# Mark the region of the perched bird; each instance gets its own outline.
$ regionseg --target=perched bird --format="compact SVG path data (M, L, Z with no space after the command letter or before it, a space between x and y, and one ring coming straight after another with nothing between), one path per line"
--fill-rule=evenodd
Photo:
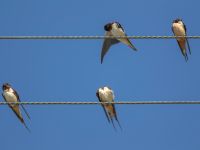
M116 44L120 42L121 42L127 45L131 48L136 51L137 50L134 46L126 36L127 36L122 26L117 22L111 22L113 23L109 23L104 26L104 30L106 31L105 36L112 36L117 37L115 38L105 38L103 44L101 55L101 64L103 61L103 59L105 55L108 51L111 45ZM126 38L116 38L119 37L120 36L125 36Z
M186 27L182 20L181 19L177 19L173 21L172 26L172 30L175 36L187 36L187 32ZM186 62L188 59L187 51L186 46L186 42L189 50L190 55L191 53L191 52L189 44L188 39L184 37L179 37L175 39L177 40L179 46L182 53L185 58Z
M114 102L114 93L112 89L108 87L101 87L103 88L99 88L96 93L96 95L100 102ZM102 106L104 110L104 111L109 123L112 122L114 128L115 128L114 121L113 123L113 118L115 118L115 119L118 123L121 129L121 126L118 120L114 104L102 104Z
M2 86L3 91L2 95L5 101L8 102L20 102L20 99L18 93L12 88L10 84L6 83ZM30 130L25 123L19 108L19 104L8 104L9 106L13 111L21 122L22 123L23 123L26 128L30 131ZM30 119L30 117L28 113L24 107L22 106L24 105L21 105L28 118Z

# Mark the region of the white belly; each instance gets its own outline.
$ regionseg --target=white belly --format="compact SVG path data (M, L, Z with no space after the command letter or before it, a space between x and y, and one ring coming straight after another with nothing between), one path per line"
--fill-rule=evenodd
M4 92L3 94L4 96L6 101L9 102L17 102L18 101L17 98L13 93L9 92Z
M122 29L115 26L114 25L111 31L112 35L115 36L124 36L125 35Z
M113 30L111 31L113 36L120 36L119 33L119 31L115 30Z
M102 102L112 102L113 100L113 95L105 93L101 93L100 95Z
M185 30L183 26L179 24L174 24L173 27L174 34L177 36L185 36L186 35Z

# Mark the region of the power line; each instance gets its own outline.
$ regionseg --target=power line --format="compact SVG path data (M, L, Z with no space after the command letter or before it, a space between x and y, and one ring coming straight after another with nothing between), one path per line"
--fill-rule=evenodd
M135 104L139 105L144 104L200 104L200 101L128 101L112 102L66 102L62 101L64 102L9 102L11 103L7 102L0 102L0 105L16 104L23 105L91 105L108 104Z
M83 39L104 39L111 38L115 38L117 37L109 36L0 36L0 40L70 40L74 39L78 40ZM189 39L200 39L200 36L126 36L130 39L172 39L176 38L185 37ZM119 36L116 38L127 38L124 36Z

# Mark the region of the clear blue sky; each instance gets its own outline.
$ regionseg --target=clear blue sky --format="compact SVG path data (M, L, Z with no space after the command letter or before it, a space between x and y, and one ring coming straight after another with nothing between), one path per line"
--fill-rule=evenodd
M0 62L1 68L0 83L9 82L18 91L22 101L98 101L95 94L98 88L105 85L109 85L115 91L116 101L147 100L200 100L200 74L199 65L200 61L199 40L189 40L192 52L188 62L186 63L175 40L146 40L132 39L133 43L139 51L135 52L123 44L114 45L105 57L104 64L100 65L100 53L103 40L0 40ZM7 106L0 106L0 141L2 150L21 150L25 149L32 150L39 149L48 150L79 149L93 150L112 149L119 150L123 149L146 150L200 150L200 106L196 105L117 105L116 108L123 130L116 132L107 121L101 106L97 105L66 105L62 106L26 106L31 116L31 121L25 119L32 132L30 135L27 131ZM118 21L123 25L128 35L172 35L171 28L171 21L178 17L182 18L188 29L188 35L200 35L199 7L200 2L196 0L187 1L177 0L125 0L121 1L107 0L96 1L92 0L31 0L0 0L0 35L104 35L103 25L111 21Z

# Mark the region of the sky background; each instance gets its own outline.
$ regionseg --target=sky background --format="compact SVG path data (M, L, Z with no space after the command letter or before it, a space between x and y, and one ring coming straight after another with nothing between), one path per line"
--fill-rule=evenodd
M111 47L104 59L104 63L100 65L100 56L103 40L0 40L0 62L1 68L0 85L8 81L18 92L22 101L98 101L96 97L96 90L100 87L108 85L115 91L116 101L122 101L181 100L200 100L200 74L199 65L200 61L199 40L189 39L192 53L187 64L181 54L175 39L164 39L154 40L131 39L139 52L135 52L125 45L120 43ZM25 149L32 150L40 149L45 150L81 149L92 150L112 149L119 150L123 149L148 150L200 150L200 106L196 105L116 105L119 120L123 129L117 128L117 132L113 129L112 125L108 123L102 108L98 105L68 105L46 106L30 105L26 107L31 117L31 122L23 115L27 124L31 130L31 134L26 130L8 106L0 106L0 150L21 150ZM104 35L103 27L107 22L116 21L121 23L128 35L172 35L171 26L172 21L178 17L182 18L188 29L188 35L199 35L199 8L200 2L196 0L187 1L177 0L125 0L121 1L107 0L30 0L0 0L0 36L29 35Z

